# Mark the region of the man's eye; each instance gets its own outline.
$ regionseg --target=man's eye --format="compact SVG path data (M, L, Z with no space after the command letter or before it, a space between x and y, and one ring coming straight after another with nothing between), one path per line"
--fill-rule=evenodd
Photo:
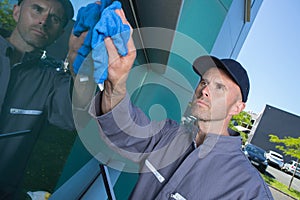
M37 5L33 5L32 8L32 10L36 13L41 13L42 12L42 8L41 7Z
M200 87L201 86L203 87L207 85L207 82L203 81L201 81L200 83Z
M224 89L224 85L218 84L217 83L216 88L219 90L223 90Z
M55 24L60 24L61 23L61 19L60 18L56 16L52 16L51 19L52 23Z

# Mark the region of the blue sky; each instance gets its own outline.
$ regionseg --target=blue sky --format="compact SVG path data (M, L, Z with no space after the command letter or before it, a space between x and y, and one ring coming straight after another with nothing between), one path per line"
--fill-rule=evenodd
M255 20L237 59L243 64L249 73L251 86L250 90L249 99L247 103L246 111L253 111L257 113L261 112L266 104L270 105L294 114L300 116L300 28L300 0L264 0L262 4Z

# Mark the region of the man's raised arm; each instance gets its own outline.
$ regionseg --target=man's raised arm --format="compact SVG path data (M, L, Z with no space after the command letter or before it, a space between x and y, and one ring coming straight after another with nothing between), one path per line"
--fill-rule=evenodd
M128 47L128 54L125 56L120 56L110 36L105 39L105 43L109 57L108 62L109 63L108 70L108 78L105 82L105 86L102 97L101 105L101 109L103 114L109 112L113 108L125 97L126 93L126 82L128 75L136 57L136 51L132 37L132 28L126 18L124 13L121 9L115 11L121 18L123 23L130 25L130 38L127 45Z

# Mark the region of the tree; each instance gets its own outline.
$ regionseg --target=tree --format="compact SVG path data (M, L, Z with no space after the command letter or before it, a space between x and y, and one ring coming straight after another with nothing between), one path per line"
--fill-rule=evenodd
M6 31L11 32L15 26L16 22L15 21L13 18L12 13L12 6L9 2L9 0L2 0L4 1L0 1L0 27L1 29L5 29Z
M236 125L242 126L244 124L248 125L252 125L251 118L252 120L251 115L244 111L243 111L238 114L233 116L231 120L231 123L229 124L229 128L240 133L243 141L243 143L244 145L248 138L248 136L247 134L243 132L238 130L235 126Z
M270 143L271 142L279 144L283 144L281 145L276 145L275 147L280 150L286 155L288 155L297 159L297 165L295 166L298 166L298 162L300 159L300 137L296 138L290 137L285 137L282 139L281 140L278 136L271 134L269 135L270 139ZM289 188L290 189L293 179L295 175L296 170L295 170L292 177L290 181Z

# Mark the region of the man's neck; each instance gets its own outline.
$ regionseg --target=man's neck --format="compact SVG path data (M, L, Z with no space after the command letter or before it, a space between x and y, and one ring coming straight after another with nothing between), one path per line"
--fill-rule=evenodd
M204 121L198 120L198 123L199 131L195 139L196 141L197 146L201 145L203 143L206 136L209 133L222 135L229 136L228 127L228 122L227 124L226 120L212 121Z
M11 34L8 38L6 38L17 50L23 54L26 52L33 52L39 50L34 47L26 43L23 39L19 33L16 28L15 28Z
M12 65L13 65L17 63L21 62L21 61L23 57L26 52L30 52L39 51L39 49L37 49L25 43L21 37L16 29L12 32L12 34L7 38L6 38L14 47L14 53L13 51L11 58L10 56L11 64Z

